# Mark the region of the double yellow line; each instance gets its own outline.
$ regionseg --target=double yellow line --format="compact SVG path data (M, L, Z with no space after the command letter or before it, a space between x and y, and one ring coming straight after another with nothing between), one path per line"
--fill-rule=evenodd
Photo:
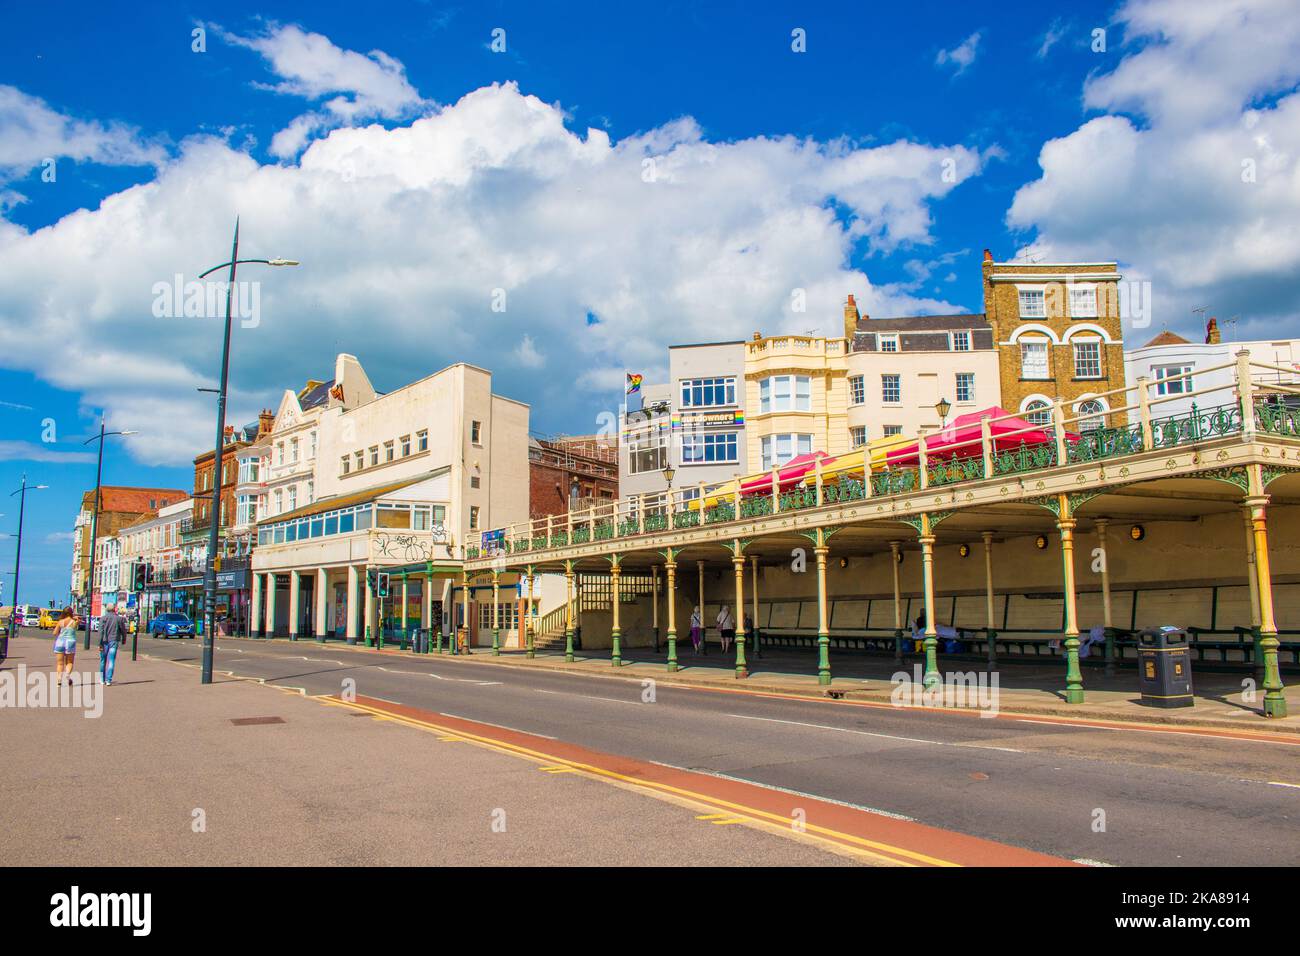
M710 809L729 812L696 817L714 823L748 823L790 838L806 837L832 844L836 849L853 851L874 861L893 865L954 867L960 864L882 842L868 839L811 823L803 823L797 831L789 818L764 810L668 784L631 777L611 770L537 751L521 745L495 739L413 717L399 715L362 703L341 700L333 695L320 695L310 698L328 705L343 707L439 734L443 740L460 740L539 763L545 773L580 772L596 778L693 802Z

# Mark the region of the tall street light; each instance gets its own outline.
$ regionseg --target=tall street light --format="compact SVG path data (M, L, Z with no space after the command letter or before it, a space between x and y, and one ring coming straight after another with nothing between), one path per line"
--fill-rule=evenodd
M219 523L223 468L224 435L232 316L232 300L235 287L236 267L240 264L262 264L272 266L297 266L297 261L279 258L271 259L239 259L239 220L237 216L230 261L215 266L198 275L200 280L221 269L229 268L220 381L218 392L213 481L213 494L210 505L210 532L205 574L205 593L203 647L201 683L208 684L212 682L214 635L216 624L216 594L217 590L216 565L219 542Z
M84 649L88 651L90 647L91 620L93 613L94 578L95 574L97 535L97 525L101 500L101 489L104 442L107 437L138 434L133 430L125 430L105 432L105 417L101 414L101 426L99 434L86 440L83 445L98 441L98 452L97 473L92 520L92 532L90 546L90 557L89 574L87 582L87 604Z
M16 608L18 603L22 537L25 501L25 493L28 488L27 477L24 472L20 488L11 493L10 497L20 495L20 507L16 547L12 605ZM18 634L14 620L15 615L11 613L10 624L10 636ZM38 490L47 489L47 485L41 484L32 486L32 490Z

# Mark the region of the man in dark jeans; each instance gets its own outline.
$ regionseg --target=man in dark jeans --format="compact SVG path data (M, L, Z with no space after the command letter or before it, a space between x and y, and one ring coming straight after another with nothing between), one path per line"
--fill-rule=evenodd
M112 604L106 606L105 613L101 616L99 632L100 662L101 675L105 685L112 685L118 644L126 638L128 626L126 620L117 613L116 605Z

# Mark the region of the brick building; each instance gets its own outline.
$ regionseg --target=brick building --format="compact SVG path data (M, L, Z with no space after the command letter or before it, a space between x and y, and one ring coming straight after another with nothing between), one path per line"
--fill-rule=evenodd
M996 262L986 249L982 266L985 312L999 355L1000 393L1003 407L1042 424L1050 421L1052 403L1061 398L1066 416L1094 415L1077 427L1085 429L1105 425L1110 405L1103 393L1126 386L1119 295L1120 276L1116 263L1042 263Z
M230 540L229 532L236 519L236 501L235 492L239 476L239 452L257 441L265 416L257 421L241 427L226 426L222 462L222 479L219 492L219 539L223 553L247 553L249 542L247 533L238 542ZM214 450L208 450L194 458L195 473L193 493L194 509L191 525L184 535L183 543L201 551L205 555L210 533L213 494Z
M529 504L530 518L543 518L548 515L565 513L570 507L583 508L600 502L617 500L619 487L618 474L618 447L594 436L564 436L548 439L531 438L529 442Z
M93 489L84 493L79 511L74 524L74 541L70 593L75 602L85 601L90 595L88 584L92 530L101 538L117 535L120 530L146 516L155 515L160 508L190 498L190 492L178 489L101 486L98 519L94 530L95 493Z

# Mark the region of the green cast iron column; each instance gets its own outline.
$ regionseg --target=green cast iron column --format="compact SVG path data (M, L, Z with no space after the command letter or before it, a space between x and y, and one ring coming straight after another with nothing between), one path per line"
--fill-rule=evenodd
M566 641L565 658L566 662L574 662L575 658L573 645L574 635L574 613L573 576L572 561L566 561L565 577L566 581L566 616L565 635Z
M668 652L666 669L669 673L678 671L675 601L676 562L670 558L665 565L667 582L666 586L668 603L667 614L667 636Z
M612 642L612 666L618 667L622 665L621 656L620 605L619 583L621 571L616 555L612 560L611 568L612 628L611 632Z

